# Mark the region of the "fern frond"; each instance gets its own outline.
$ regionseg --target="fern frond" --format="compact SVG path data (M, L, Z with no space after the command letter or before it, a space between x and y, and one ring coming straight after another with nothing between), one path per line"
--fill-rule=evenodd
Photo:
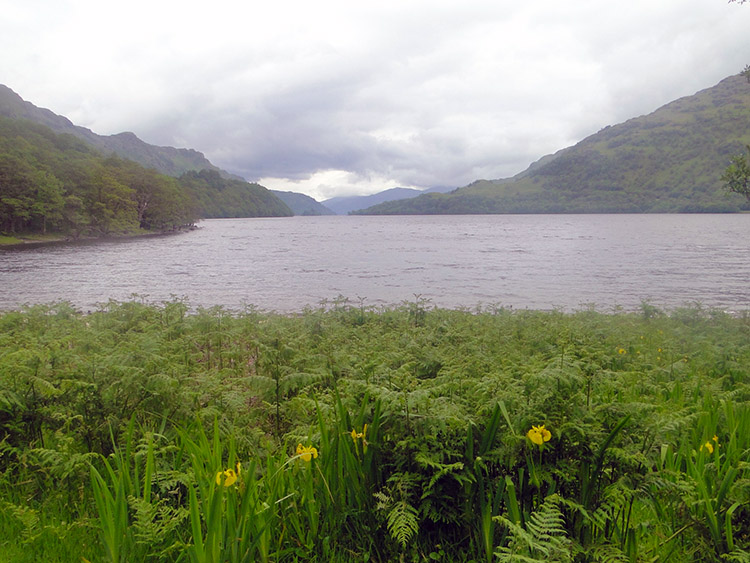
M591 552L593 559L597 563L627 563L631 560L623 553L621 549L614 545L610 544L603 544L601 545L597 545Z
M390 534L403 548L418 531L418 527L417 510L405 501L399 501L394 506L389 513L387 519L387 526Z
M495 554L502 563L558 562L562 563L572 561L570 553L571 547L571 542L568 538L563 515L560 509L561 498L557 495L551 495L545 499L544 503L529 517L525 527L515 524L503 517L496 517L502 524L509 528L511 538L509 544L500 548Z
M376 510L385 510L392 504L393 500L391 496L381 491L378 491L372 494L376 500Z
M133 514L133 520L132 525L136 542L146 545L158 545L188 517L188 510L182 507L174 508L169 506L162 500L155 503L151 503L131 495L127 500Z
M731 552L727 554L723 554L721 557L725 560L737 563L750 563L750 552L746 551L742 549L736 549Z

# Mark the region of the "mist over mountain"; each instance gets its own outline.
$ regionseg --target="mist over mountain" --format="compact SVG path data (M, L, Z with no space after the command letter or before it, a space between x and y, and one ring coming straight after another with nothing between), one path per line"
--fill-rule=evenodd
M732 155L743 152L744 146L750 143L750 83L744 76L730 76L712 87L674 101L649 114L607 127L572 146L544 157L513 178L494 180L478 180L449 194L429 194L406 200L387 202L359 212L366 214L548 213L693 212L735 212L748 208L747 200L742 196L727 193L720 178Z

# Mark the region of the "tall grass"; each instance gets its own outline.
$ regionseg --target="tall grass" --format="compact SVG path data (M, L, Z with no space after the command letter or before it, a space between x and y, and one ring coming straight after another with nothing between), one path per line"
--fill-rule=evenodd
M396 309L373 310L341 301L291 318L249 310L234 315L220 308L188 314L186 303L109 303L87 316L62 303L0 314L0 560L117 561L740 561L750 558L750 319L694 308L664 313L653 307L635 314L439 310L417 301Z

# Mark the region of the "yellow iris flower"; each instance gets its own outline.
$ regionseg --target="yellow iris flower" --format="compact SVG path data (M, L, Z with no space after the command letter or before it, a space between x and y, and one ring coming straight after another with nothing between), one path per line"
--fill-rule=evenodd
M364 424L363 430L361 433L357 433L355 429L352 429L351 434L352 439L356 443L357 439L362 439L364 443L365 441L366 443L366 438L367 424Z
M218 472L216 476L216 481L217 485L223 485L224 487L228 487L234 484L237 480L237 474L234 470L230 468L223 471ZM239 469L239 463L238 466Z
M710 454L714 453L714 448L713 444L709 441L707 441L707 442L699 447L701 451L705 448L708 452Z
M306 462L310 462L312 458L318 458L318 450L314 447L310 446L306 447L299 443L296 450L297 455L301 456L302 460Z
M541 425L539 426L533 426L527 433L527 437L535 444L540 446L551 439L551 435L550 431L545 428L545 425Z

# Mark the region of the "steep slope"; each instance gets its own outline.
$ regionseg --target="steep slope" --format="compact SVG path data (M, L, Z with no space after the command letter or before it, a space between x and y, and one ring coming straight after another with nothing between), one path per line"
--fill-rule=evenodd
M223 178L216 170L203 170L199 172L193 171L187 172L179 178L179 185L194 197L199 215L204 218L282 217L292 216L293 212L287 205L266 188L258 184Z
M301 193L285 191L271 190L272 193L289 207L295 215L310 216L335 215L336 213L311 197Z
M247 182L241 178L222 171L208 161L202 154L195 150L153 146L142 141L132 133L125 133L109 136L100 136L85 128L77 126L64 117L25 101L6 86L0 85L0 118L23 128L26 123L49 132L42 135L76 138L93 152L114 162L119 158L142 166L150 171L143 174L160 173L177 179L176 186L183 191L179 197L187 196L191 201L191 208L200 218L289 216L293 214L289 207L265 187ZM137 179L123 186L125 190L137 188ZM120 167L128 167L128 163L120 163ZM26 198L34 199L33 195L25 194Z
M188 171L197 171L206 169L219 171L226 178L241 179L217 168L201 153L194 150L155 146L144 142L133 133L127 132L109 136L99 135L86 128L75 125L65 117L58 115L47 109L40 108L24 100L5 85L0 84L0 115L14 119L26 119L46 126L58 133L65 133L73 135L85 141L96 148L105 155L113 153L165 174L176 177Z
M382 204L363 211L368 214L517 213L658 212L735 212L747 207L746 198L725 192L720 178L732 155L741 152L750 141L750 82L740 75L727 78L715 86L667 104L650 114L608 127L570 147L542 159L514 178L490 181L480 180L446 195L430 194L407 200Z
M177 230L193 224L198 218L194 197L181 187L176 179L145 168L135 162L114 156L105 157L89 144L71 135L56 133L46 126L23 119L11 119L0 115L0 232L46 235L52 233L72 238L106 236L146 231L157 232Z

